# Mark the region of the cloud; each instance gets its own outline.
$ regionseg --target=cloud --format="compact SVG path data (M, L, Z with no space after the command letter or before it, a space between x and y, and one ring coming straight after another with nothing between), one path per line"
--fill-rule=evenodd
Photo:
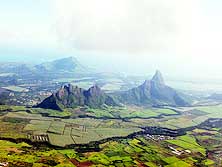
M90 51L121 52L133 53L138 52L153 52L166 50L171 47L174 47L176 42L180 39L186 37L178 35L182 30L180 29L185 29L189 30L189 24L192 13L193 4L192 0L188 0L185 2L182 0L138 0L140 1L132 0L111 0L107 1L103 0L57 0L55 6L55 13L57 20L57 31L60 41L71 47L79 50Z

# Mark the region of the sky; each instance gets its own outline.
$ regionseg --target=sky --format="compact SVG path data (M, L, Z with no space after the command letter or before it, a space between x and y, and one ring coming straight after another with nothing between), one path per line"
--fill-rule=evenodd
M145 75L153 73L157 69L161 70L165 75L180 78L189 78L222 79L222 49L221 45L222 41L222 12L221 8L222 4L222 0L138 0L111 0L107 1L101 0L38 0L34 1L26 0L0 0L0 61L19 61L35 63L51 60L63 57L75 56L86 65L97 69L101 71L118 72L129 74Z

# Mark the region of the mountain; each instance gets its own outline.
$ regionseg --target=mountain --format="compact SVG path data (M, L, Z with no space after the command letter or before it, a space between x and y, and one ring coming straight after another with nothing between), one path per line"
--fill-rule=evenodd
M53 94L49 97L44 100L43 102L36 106L36 107L50 109L58 110L62 111L65 108L74 108L78 106L88 106L92 108L100 108L104 105L115 106L119 105L118 104L112 97L106 94L96 85L93 86L87 90L85 90L76 86L74 86L70 84L69 84L60 88L57 92Z
M120 102L124 104L128 104L142 106L159 106L163 105L178 106L187 106L190 104L189 103L183 95L177 92L177 91L170 87L165 84L164 80L160 71L156 71L156 72L152 79L151 80L147 80L141 85L135 88L131 89L127 91L117 93L116 95Z
M11 73L16 74L20 76L29 75L35 75L37 76L42 75L40 76L44 75L44 76L49 73L51 74L66 73L73 73L78 74L89 73L90 70L79 63L79 62L76 58L72 57L67 57L69 58L64 58L56 60L49 62L41 63L43 64L34 65L22 63L1 63L0 66L0 73Z
M87 68L80 64L78 60L76 58L72 57L67 57L69 58L66 58L55 60L51 62L48 62L40 64L35 66L37 72L43 73L48 72L73 72L80 73L87 72L88 70Z
M165 85L165 83L162 75L160 71L158 70L157 70L151 81L155 83L158 83L160 85Z

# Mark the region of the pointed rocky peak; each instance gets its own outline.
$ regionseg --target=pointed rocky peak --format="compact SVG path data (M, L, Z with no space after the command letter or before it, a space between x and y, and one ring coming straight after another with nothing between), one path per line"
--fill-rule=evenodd
M74 91L75 89L79 89L78 86L75 86L71 84L67 84L69 85L65 85L64 87L69 93Z
M77 86L71 85L73 84L67 84L69 85L65 85L60 88L55 94L59 99L60 97L60 99L66 95L73 94L71 93L80 92L84 90L82 89Z
M102 93L103 93L101 89L98 85L95 84L95 85L89 88L88 92L92 95L95 94L93 95L98 95Z
M165 85L165 83L161 73L158 69L155 74L151 80L153 82L158 84Z

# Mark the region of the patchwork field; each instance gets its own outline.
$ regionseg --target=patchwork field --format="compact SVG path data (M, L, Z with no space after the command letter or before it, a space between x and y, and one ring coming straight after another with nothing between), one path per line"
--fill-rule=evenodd
M215 106L209 106L199 107L195 108L198 109L198 110L206 112L208 117L211 118L222 118L222 105L217 105Z
M26 167L40 167L47 166L68 167L73 167L73 164L58 150L52 150L45 148L44 150L43 148L38 150L34 149L34 147L33 146L23 142L17 144L12 142L0 140L0 162L7 165L7 166Z
M22 87L16 86L9 86L7 87L2 87L5 89L16 92L26 92L30 90L27 89Z
M129 134L142 130L131 123L123 122L120 120L103 120L88 118L66 119L59 119L47 117L43 117L38 114L32 114L24 112L10 112L3 117L5 118L16 120L19 119L24 120L20 123L21 127L20 133L23 134L23 138L25 134L40 135L48 135L49 141L52 145L63 146L74 144L86 144L93 141L97 141L108 138L113 137L124 136L128 136ZM8 130L12 125L12 127L16 124L9 124L8 122L8 126L4 128Z
M25 143L20 143L16 144L8 141L0 141L0 162L6 162L18 166L60 166L83 166L87 164L98 166L141 166L165 166L169 167L180 166L184 167L195 166L215 166L221 163L219 158L222 154L221 146L222 142L221 126L212 127L206 125L190 131L185 135L174 138L165 136L139 136L132 139L123 139L115 141L111 140L99 145L100 150L96 152L92 151L87 151L88 147L84 147L85 151L80 154L73 150L55 150L47 148L42 148L39 150L34 150L32 145ZM75 118L64 119L63 116L67 114L73 115L72 111L61 113L53 110L31 109L23 107L0 106L2 113L0 117L1 124L0 131L1 137L16 139L21 138L28 138L40 142L48 142L53 145L62 147L74 144L86 144L92 142L114 137L123 137L142 130L139 127L149 126L166 127L173 129L183 128L198 125L208 119L218 114L221 110L220 106L211 106L213 110L208 107L204 107L175 112L174 110L153 108L149 109L133 108L109 108L105 110L87 110L87 114L91 113L95 117ZM43 115L50 112L54 117L48 117Z
M205 156L206 154L206 150L198 144L196 140L193 136L187 135L183 136L181 136L177 138L174 140L167 140L167 142L174 145L182 148L186 150L191 150L189 151L194 152L198 153L198 152Z
M90 109L86 110L87 114L87 115L92 116L99 118L105 118L103 117L110 118L117 118L124 119L141 118L145 118L158 117L162 115L177 115L177 112L174 111L170 109L151 108L145 109L147 108L131 107L124 107L126 108L120 107L110 107L103 110L101 109Z

